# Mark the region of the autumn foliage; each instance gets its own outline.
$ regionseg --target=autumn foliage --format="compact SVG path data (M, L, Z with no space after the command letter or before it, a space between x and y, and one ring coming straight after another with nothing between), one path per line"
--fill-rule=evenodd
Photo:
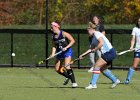
M140 15L140 0L48 0L48 4L47 3L46 5L46 0L0 0L0 25L27 24L38 24L40 25L45 24L46 6L47 5L48 5L48 13L47 12L49 22L56 20L60 21L61 23L68 24L83 24L87 23L92 15L99 15L103 20L105 24L131 24L135 22Z
M130 24L135 23L135 22L140 16L140 0L49 0L49 14L50 14L49 18L50 18L49 20L59 19L62 23L71 24L83 24L87 23L92 15L97 15L101 17L104 21L105 24Z
M4 25L21 24L43 24L46 22L42 20L45 20L45 0L0 0L0 25Z

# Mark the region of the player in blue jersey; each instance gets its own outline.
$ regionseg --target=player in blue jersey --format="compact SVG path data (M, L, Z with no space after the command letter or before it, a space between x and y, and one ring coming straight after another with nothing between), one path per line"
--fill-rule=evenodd
M66 76L66 80L64 81L64 85L66 85L68 83L69 79L70 79L72 83L72 87L76 87L78 86L75 80L75 78L72 68L71 69L70 65L65 68L61 66L64 64L66 65L70 63L72 56L72 49L71 47L75 42L74 38L68 33L63 31L63 30L60 29L60 25L56 22L52 22L51 24L52 38L53 44L52 48L52 52L51 56L52 56L57 52L62 51L60 50L64 51L56 57L57 59L56 58L55 68L56 72L64 76L65 78Z
M133 64L131 68L130 66L127 76L127 77L125 81L125 84L129 84L130 81L132 76L133 76L134 73L140 61L140 17L137 22L136 27L133 28L132 35L131 44L130 49L131 51L134 47L135 44L135 49L136 47L134 54Z
M115 50L112 46L108 39L107 39L105 35L104 35L98 31L96 31L96 25L94 23L90 22L89 23L88 32L90 35L94 35L98 41L98 45L94 48L93 49L89 49L84 53L79 56L80 59L84 58L82 56L89 53L90 52L96 52L97 50L101 50L101 57L99 58L98 59L93 67L94 67L92 72L93 72L92 78L90 83L88 87L85 88L88 89L92 89L97 88L97 87L96 83L100 73L101 70L103 74L104 72L105 74L105 76L109 78L111 81L112 79L113 85L111 86L112 88L116 87L116 85L120 83L120 80L112 74L110 70L106 70L112 61L114 58L115 60L116 55L116 51Z

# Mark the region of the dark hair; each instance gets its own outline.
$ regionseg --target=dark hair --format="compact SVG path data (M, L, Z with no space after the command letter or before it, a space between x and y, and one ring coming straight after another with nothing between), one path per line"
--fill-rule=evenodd
M94 24L93 19L93 17L97 17L99 19L99 23L102 23L101 17L97 15L92 15L90 19L92 23L93 22Z
M140 24L139 26L138 21L140 18L138 18L136 25L137 28L140 28Z

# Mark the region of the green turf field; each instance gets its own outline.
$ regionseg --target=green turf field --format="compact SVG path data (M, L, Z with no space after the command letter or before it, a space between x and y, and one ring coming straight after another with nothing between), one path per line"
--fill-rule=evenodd
M64 79L64 78L59 75L55 73L53 69L49 69L41 68L43 69L31 68L1 68L0 71L0 100L139 100L140 96L140 84L139 86L140 80L140 73L138 72L135 73L131 84L127 85L122 84L118 85L115 89L110 89L111 83L108 79L101 75L98 81L98 88L93 90L85 90L84 87L87 86L91 75L89 72L88 74L86 69L82 70L74 69L76 78L79 85L79 87L74 89L72 89L70 84L66 85L68 86L63 86L62 83ZM114 73L123 81L125 77L127 72L122 70L113 70Z

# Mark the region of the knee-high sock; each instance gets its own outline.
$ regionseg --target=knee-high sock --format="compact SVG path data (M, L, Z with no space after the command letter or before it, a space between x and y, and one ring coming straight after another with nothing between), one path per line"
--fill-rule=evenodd
M65 68L63 67L61 67L58 71L59 74L67 78L69 78L69 76Z
M111 71L108 69L106 69L103 73L103 75L110 79L113 83L115 83L117 79L118 78L114 76L116 75L113 75Z
M67 70L69 77L70 78L72 83L76 83L74 73L72 69L67 69Z
M99 68L95 68L93 71L91 82L92 85L95 85L98 79L100 73L100 69Z
M131 67L130 67L128 71L127 78L125 79L130 81L133 75L135 70Z

